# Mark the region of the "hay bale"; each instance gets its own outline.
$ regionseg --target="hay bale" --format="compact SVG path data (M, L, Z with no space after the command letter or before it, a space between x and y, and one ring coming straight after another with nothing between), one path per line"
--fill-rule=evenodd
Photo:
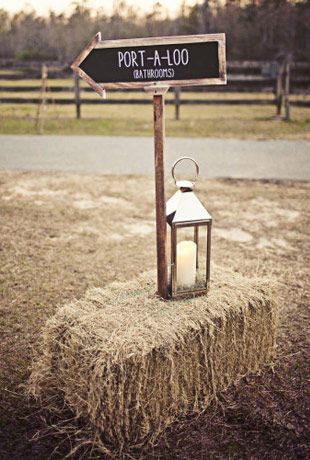
M118 455L141 445L154 442L160 433L178 417L189 412L204 410L217 394L248 373L257 371L272 359L274 354L277 311L272 285L266 281L245 278L235 273L214 267L212 285L208 296L164 302L154 296L155 287L153 274L144 275L137 280L124 283L114 283L105 288L90 289L84 298L61 307L45 327L40 355L34 363L28 389L48 409L61 414L66 405L75 416L76 428L70 426L71 433L79 433L79 442L93 443L100 451Z

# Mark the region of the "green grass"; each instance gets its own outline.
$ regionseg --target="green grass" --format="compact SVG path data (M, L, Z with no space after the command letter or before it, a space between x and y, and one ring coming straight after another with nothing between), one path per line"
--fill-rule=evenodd
M22 75L22 70L14 69L0 69L0 75Z
M252 139L310 139L310 133L309 125L310 119L310 109L291 107L292 122L275 121L275 106L245 105L239 106L219 105L182 105L180 111L181 119L176 122L174 114L174 106L166 104L166 136L191 137L206 137ZM49 92L48 96L53 99L44 112L43 134L76 135L108 135L153 136L153 118L151 97L142 90L133 92L107 92L107 99L150 99L150 105L82 105L82 120L75 120L75 105L64 106L57 104L57 98L74 99L73 78L48 80L49 87L60 87L64 86L72 90L55 92ZM0 125L0 134L37 134L36 123L37 106L33 104L1 104ZM18 98L37 98L39 95L40 79L18 80L14 81L7 79L0 81L0 99L5 97ZM190 92L181 91L181 100L192 99L208 100L217 99L245 99L268 99L272 101L275 96L271 93L234 93ZM1 87L17 88L21 86L37 86L38 90L29 92L1 91ZM83 89L88 85L81 80L82 98L99 100L99 96L93 91L86 93ZM309 99L309 96L297 95L292 95L291 100ZM166 100L174 100L174 91L169 91L165 96Z
M293 107L291 111L292 121L289 122L274 120L275 110L273 106L251 106L247 105L237 106L192 106L182 106L180 112L181 118L178 122L174 118L174 107L166 105L166 136L195 137L207 137L253 139L310 139L310 109ZM75 107L50 104L44 112L44 134L93 135L110 135L151 136L153 132L153 120L152 105L88 105L82 106L82 120L75 120ZM0 134L37 134L35 121L37 106L28 104L18 105L1 104ZM112 97L120 97L115 93ZM142 93L142 97L149 97ZM126 97L131 94L126 93Z

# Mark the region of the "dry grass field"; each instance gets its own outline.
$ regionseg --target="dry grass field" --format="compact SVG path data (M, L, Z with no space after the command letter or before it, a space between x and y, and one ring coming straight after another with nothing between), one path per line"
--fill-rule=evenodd
M0 361L0 459L39 460L64 457L70 449L70 440L49 436L38 439L37 432L42 426L39 408L27 403L23 395L23 387L29 375L29 368L42 326L60 304L83 295L89 286L104 286L111 281L132 279L141 272L155 267L154 189L153 178L138 176L117 177L111 175L15 172L1 171L0 176L1 235ZM198 417L190 416L173 425L161 438L153 450L143 453L145 459L256 459L307 459L306 419L308 406L306 388L307 371L306 322L309 293L310 240L309 231L309 183L225 180L200 181L197 186L197 192L214 218L213 261L221 265L227 265L241 273L273 276L278 280L279 301L281 305L281 323L278 341L278 358L273 367L265 369L260 375L247 377L235 388L231 388ZM167 193L174 191L171 182Z

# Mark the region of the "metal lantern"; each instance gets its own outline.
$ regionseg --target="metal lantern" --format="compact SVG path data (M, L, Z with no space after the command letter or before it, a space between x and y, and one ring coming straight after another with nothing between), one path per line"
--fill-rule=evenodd
M211 231L212 221L211 216L193 191L194 186L199 174L199 167L196 161L189 157L184 157L177 160L172 167L172 176L179 190L170 198L166 204L166 219L171 228L170 293L172 298L182 296L203 294L207 292L210 280ZM185 160L189 160L195 164L195 173L194 180L177 180L175 176L176 165ZM178 241L183 231L183 241ZM204 227L203 231L200 227Z

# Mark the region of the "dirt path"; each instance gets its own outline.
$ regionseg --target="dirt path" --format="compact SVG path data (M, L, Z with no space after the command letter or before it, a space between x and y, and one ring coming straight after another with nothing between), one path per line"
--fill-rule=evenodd
M153 139L145 137L76 136L26 136L6 135L0 137L0 169L100 172L120 174L153 174ZM191 156L198 160L202 175L206 177L223 177L257 179L277 179L310 180L310 163L309 159L310 141L302 140L294 141L284 140L260 141L229 139L190 138L168 138L166 148L166 168L167 174L175 159L181 156Z

